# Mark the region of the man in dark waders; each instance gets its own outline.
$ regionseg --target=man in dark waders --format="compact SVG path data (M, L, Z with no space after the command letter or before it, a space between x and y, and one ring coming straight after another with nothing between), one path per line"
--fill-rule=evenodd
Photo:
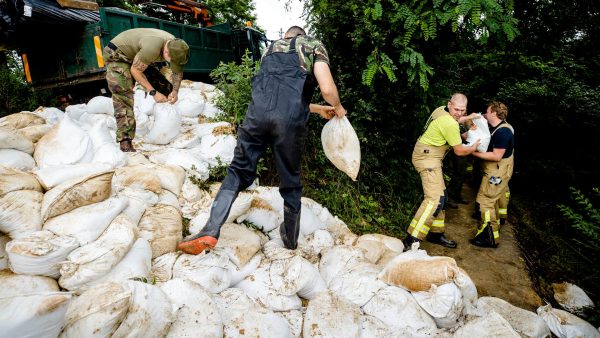
M329 119L336 115L341 118L347 114L340 101L337 89L330 71L328 55L322 43L318 40L307 36L302 28L293 25L285 34L285 38L273 42L263 56L260 71L252 80L252 100L248 108L246 118L238 129L238 140L233 159L227 171L227 175L212 205L209 221L200 232L179 244L178 249L189 254L199 254L216 246L221 227L227 218L231 207L239 192L250 186L256 178L256 169L258 160L269 144L272 148L276 166L280 179L279 191L284 200L284 221L280 228L280 232L285 248L296 249L299 232L302 187L300 179L301 153L306 134L306 124L311 111ZM317 82L323 97L331 106L309 104Z

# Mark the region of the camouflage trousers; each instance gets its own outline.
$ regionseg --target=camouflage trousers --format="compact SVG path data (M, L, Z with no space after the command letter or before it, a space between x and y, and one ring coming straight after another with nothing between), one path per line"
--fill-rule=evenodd
M134 93L133 89L135 82L130 72L131 62L118 50L115 51L105 46L103 53L103 57L106 63L106 78L108 87L112 94L114 109L114 115L116 119L117 128L116 137L117 142L127 139L133 140L135 136L136 124L133 108L133 103ZM160 72L160 64L152 64L144 71L144 75L156 90L164 95L168 95L172 90L172 85Z

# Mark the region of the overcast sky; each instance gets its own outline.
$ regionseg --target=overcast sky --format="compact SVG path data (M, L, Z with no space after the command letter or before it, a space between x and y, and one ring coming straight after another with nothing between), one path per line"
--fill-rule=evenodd
M281 30L284 32L290 27L294 25L304 27L306 22L301 18L303 3L297 0L293 0L291 3L291 9L289 12L285 10L285 0L254 0L254 2L256 9L255 13L257 17L256 25L266 30L266 35L268 39L275 40L280 38L279 31Z

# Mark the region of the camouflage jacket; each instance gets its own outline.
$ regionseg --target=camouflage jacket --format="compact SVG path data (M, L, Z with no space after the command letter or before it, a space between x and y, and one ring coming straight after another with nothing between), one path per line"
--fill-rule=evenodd
M320 40L307 36L299 36L296 40L296 49L298 53L300 61L300 66L308 72L306 73L312 74L315 61L326 62L329 66L329 60L327 52L323 44ZM274 40L272 52L288 52L290 48L290 43L293 38ZM269 47L263 55L263 59L269 52Z

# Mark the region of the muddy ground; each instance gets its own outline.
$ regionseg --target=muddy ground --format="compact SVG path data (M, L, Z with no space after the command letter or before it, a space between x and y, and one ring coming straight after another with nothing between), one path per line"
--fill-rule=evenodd
M473 237L478 221L470 217L474 210L475 192L465 184L463 188L463 198L471 203L467 205L460 204L458 209L448 208L446 215L446 236L456 241L459 247L452 249L426 242L421 245L430 255L440 255L453 257L459 266L468 272L477 287L479 296L494 296L505 300L516 306L533 311L543 303L533 288L525 262L517 245L512 223L508 223L500 229L500 245L496 248L481 248L470 244L469 239Z

